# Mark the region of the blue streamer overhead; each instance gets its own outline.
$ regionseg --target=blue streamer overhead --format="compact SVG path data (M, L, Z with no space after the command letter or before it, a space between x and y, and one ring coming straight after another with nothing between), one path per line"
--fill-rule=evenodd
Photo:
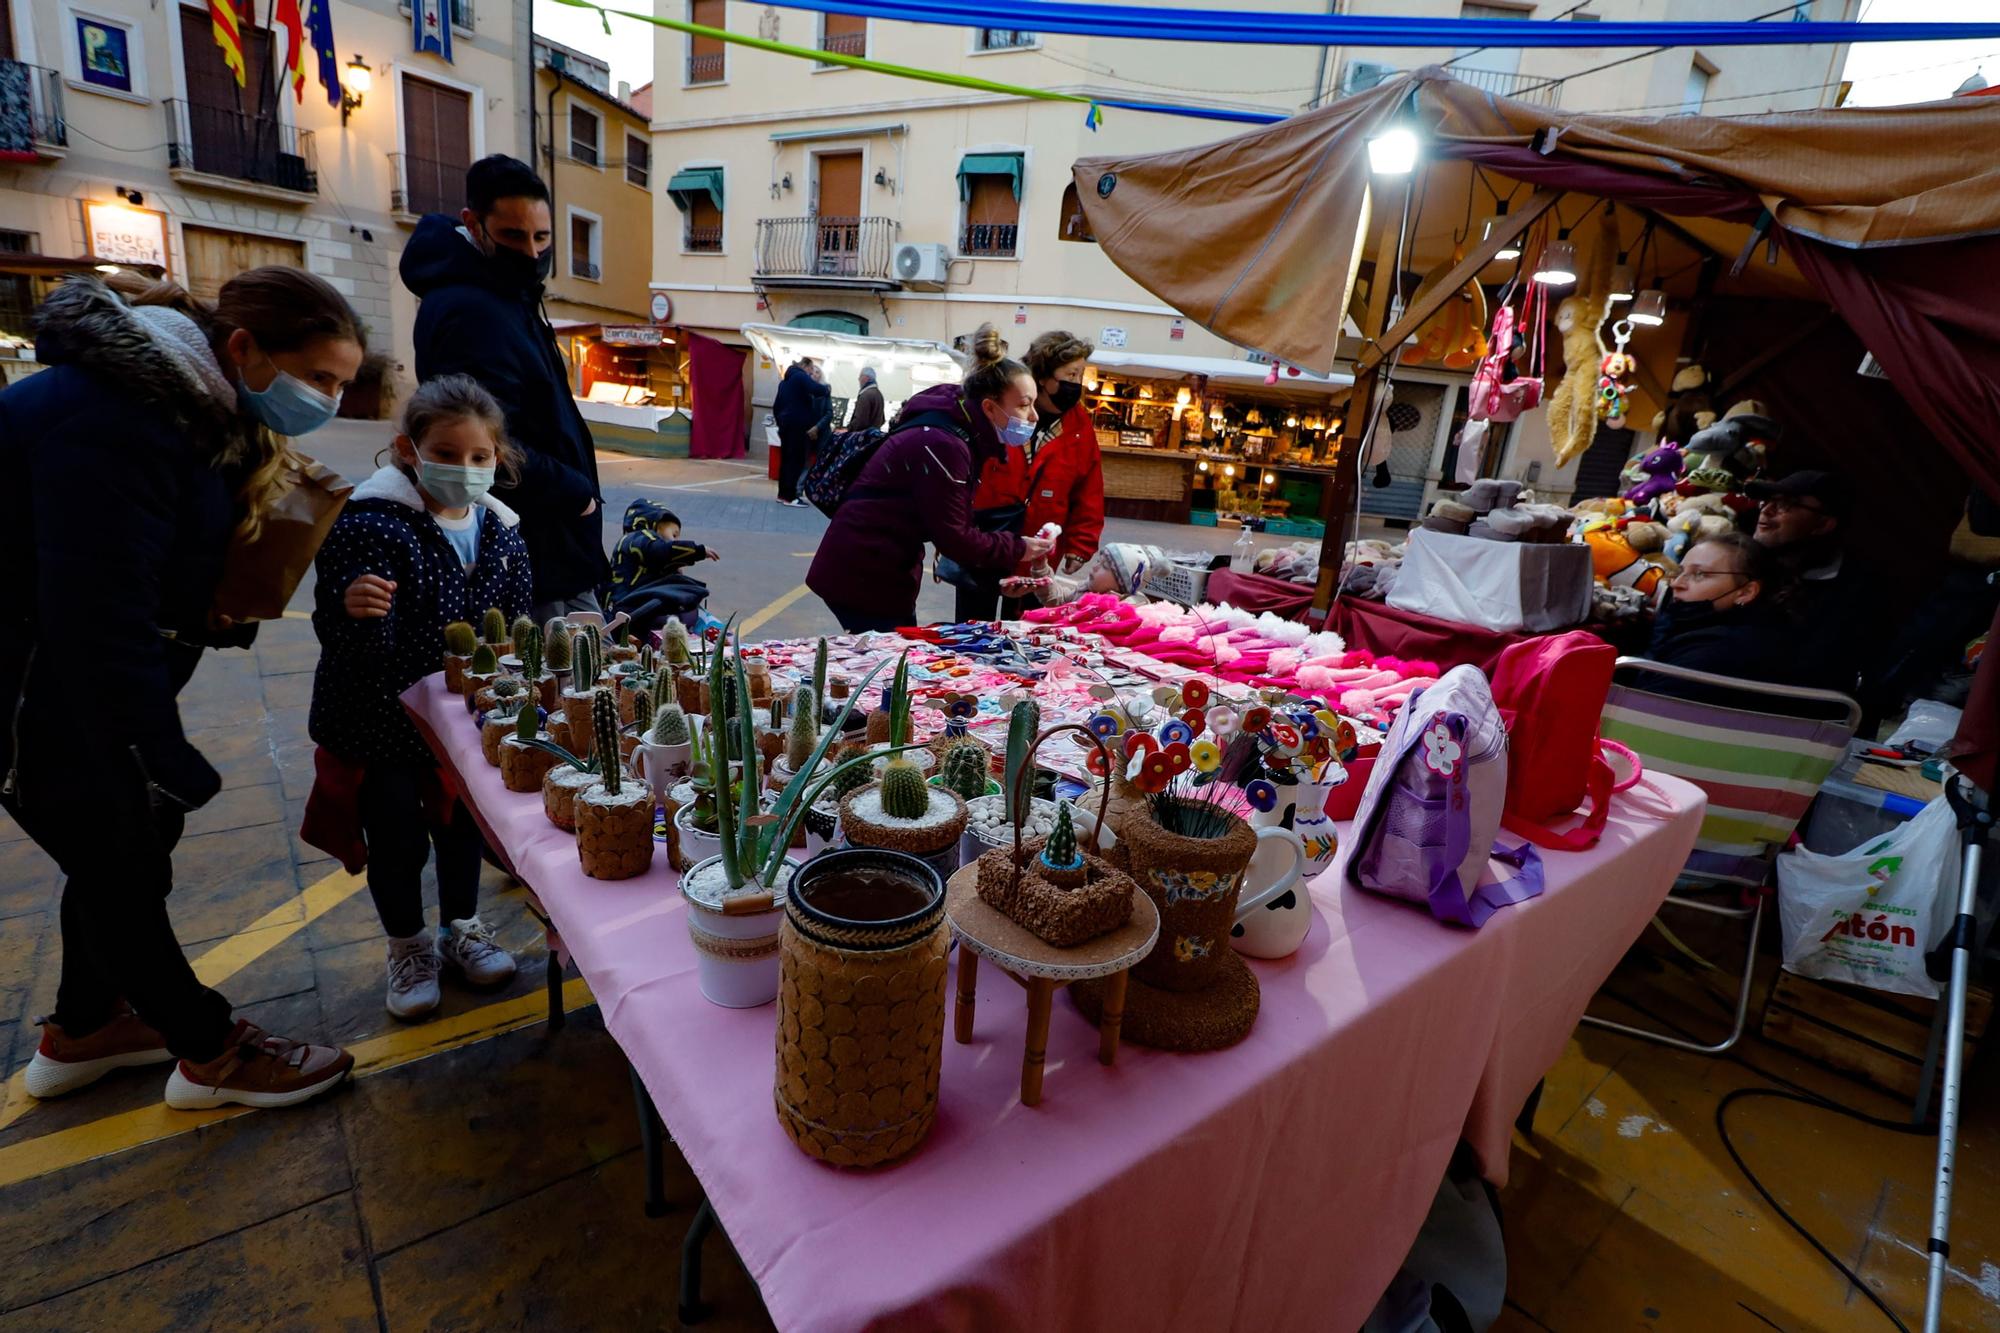
M1562 48L1775 46L1984 39L2000 38L2000 15L1991 21L1942 23L1900 22L1673 22L1605 21L1587 24L1550 20L1449 19L1227 11L1133 5L1065 3L1057 0L792 0L789 8L967 28L1002 26L1037 32L1212 43L1445 49L1484 46L1511 48Z

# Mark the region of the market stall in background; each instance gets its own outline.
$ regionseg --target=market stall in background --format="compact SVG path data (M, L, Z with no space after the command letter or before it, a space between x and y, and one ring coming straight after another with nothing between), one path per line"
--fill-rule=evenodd
M112 274L122 269L151 278L163 277L166 271L158 265L133 263L115 264L92 257L71 258L0 251L0 389L42 368L35 358L32 313L63 278L78 273Z
M893 420L903 401L924 388L960 381L967 366L956 353L940 343L923 340L872 337L821 329L764 324L745 324L740 331L757 353L753 401L758 409L757 425L769 442L769 474L776 478L782 449L769 409L785 370L802 358L811 358L823 367L833 398L833 429L844 429L850 406L860 387L859 373L865 365L875 369L889 420Z
M571 389L600 443L616 446L625 435L638 437L634 442L662 446L667 452L686 457L693 404L682 337L674 329L653 325L611 325L559 321L553 326L571 374Z

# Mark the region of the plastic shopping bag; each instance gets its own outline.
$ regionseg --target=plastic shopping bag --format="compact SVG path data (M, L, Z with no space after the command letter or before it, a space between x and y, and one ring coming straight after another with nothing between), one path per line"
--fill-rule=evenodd
M1801 848L1776 859L1784 966L1799 975L1935 999L1939 988L1926 972L1924 956L1948 928L1955 901L1954 886L1958 869L1956 821L1944 797L1937 798L1901 827L1841 855L1820 854Z

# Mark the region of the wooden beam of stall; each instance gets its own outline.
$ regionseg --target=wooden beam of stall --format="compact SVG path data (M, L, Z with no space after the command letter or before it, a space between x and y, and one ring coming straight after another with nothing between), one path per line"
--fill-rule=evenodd
M1495 220L1495 226L1438 284L1411 304L1401 319L1355 361L1354 372L1357 381L1391 355L1468 283L1476 279L1506 244L1516 239L1564 196L1562 190L1536 190L1520 211Z
M1380 365L1358 374L1343 411L1343 432L1338 463L1323 492L1321 517L1323 533L1313 606L1314 615L1325 617L1340 577L1365 461L1364 446L1368 423L1375 414Z

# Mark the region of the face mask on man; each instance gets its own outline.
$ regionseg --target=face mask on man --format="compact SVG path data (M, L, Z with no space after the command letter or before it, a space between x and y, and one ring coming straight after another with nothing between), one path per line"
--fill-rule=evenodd
M1083 390L1082 384L1071 381L1057 381L1048 395L1058 412L1066 414L1081 401Z
M461 508L477 503L489 492L495 482L496 469L492 467L463 466L439 463L419 459L418 484L431 498L448 507Z
M246 382L239 383L239 396L250 415L271 430L281 435L297 438L310 433L333 419L339 410L339 395L329 396L279 368L270 385L261 391L251 389Z
M547 282L553 271L555 256L553 243L533 257L519 250L499 244L486 234L482 248L490 262L512 280L523 285Z

